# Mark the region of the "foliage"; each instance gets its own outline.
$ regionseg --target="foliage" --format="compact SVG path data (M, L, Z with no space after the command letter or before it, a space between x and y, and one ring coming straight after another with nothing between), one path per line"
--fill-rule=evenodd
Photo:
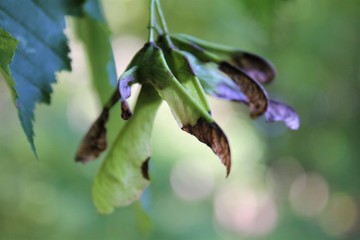
M79 34L87 46L100 43L104 57L95 56L97 60L96 64L104 64L104 66L100 66L94 75L95 79L108 79L114 82L115 68L110 45L108 38L109 34L106 34L106 26L100 26L104 23L97 1L93 0L85 2L79 1L65 1L51 2L39 0L34 0L19 4L19 2L11 1L2 1L0 8L0 26L14 36L20 42L6 76L7 81L13 93L23 129L34 153L36 153L33 137L34 133L33 131L34 111L36 103L43 103L50 104L50 95L52 92L51 84L55 82L55 73L64 70L71 70L68 45L67 40L63 32L65 27L65 16L70 14L75 15L83 20L77 20L78 25L83 25ZM98 90L102 99L106 84L96 84ZM87 37L85 32L90 27L93 35ZM87 50L92 56L98 48L92 48ZM109 73L103 73L102 69L106 69ZM94 36L99 36L94 41ZM101 21L97 24L93 21ZM90 39L95 42L89 43ZM95 57L90 58L93 62Z
M266 55L277 64L279 81L267 88L279 100L278 92L293 103L303 119L302 129L296 134L287 134L281 126L265 127L260 120L256 120L257 130L249 126L241 108L235 104L223 104L221 108L213 107L219 103L211 101L213 114L226 131L233 150L234 168L231 176L223 185L219 183L207 200L189 203L180 196L169 183L169 178L176 180L178 164L191 156L190 152L203 153L191 139L182 140L176 132L171 130L171 123L160 118L155 122L152 167L150 171L152 178L151 195L146 191L143 197L143 204L147 205L152 198L150 213L156 225L150 238L209 239L238 239L242 234L251 239L334 239L341 238L357 239L357 227L345 227L353 217L349 212L358 196L356 180L357 172L356 149L357 135L354 130L358 119L355 109L357 105L356 84L358 77L358 58L353 54L357 48L357 34L347 29L355 29L358 17L354 8L356 1L339 6L325 1L319 1L320 8L315 11L312 4L294 5L296 1L276 1L276 7L265 4L234 1L230 1L226 4L207 3L204 9L204 1L192 2L192 9L200 14L187 18L184 9L189 1L165 3L172 29L184 32L198 32L197 36L219 42L229 42ZM71 95L61 96L61 88L55 96L54 110L38 109L38 150L43 151L42 167L29 165L27 153L22 151L23 145L12 125L11 110L0 104L1 120L10 124L8 129L1 129L1 139L8 139L0 145L1 160L1 206L0 210L4 236L22 238L15 223L22 222L23 234L35 239L78 238L90 237L108 239L121 235L131 239L141 239L134 227L134 215L130 208L120 209L107 219L91 214L93 210L87 191L98 163L87 166L84 170L64 159L70 159L75 150L79 136L74 129L69 129L65 110ZM235 195L245 187L236 184L240 182L247 184L263 180L264 172L275 179L276 184L289 183L292 196L277 193L268 197L276 201L278 217L276 228L271 231L257 235L264 225L259 224L257 230L246 230L239 218L237 229L221 220L218 215L219 201L224 200L224 206L232 204L229 198L220 198L226 187L235 183L236 188L232 188L233 201L238 200ZM312 178L309 170L323 177L329 186L328 207L319 213L315 211L308 216L298 211L306 206L307 198L303 199L303 206L294 200L294 196L301 200L301 192L296 192L295 185L304 181L297 181L298 172L293 169L300 169L310 185ZM137 29L145 27L129 15L117 13L117 18L111 22L121 22L122 28L112 28L116 37L124 35L124 29ZM203 68L218 70L216 62L209 64L196 58L191 61L192 53L185 52L195 71L200 81L208 76L208 71L201 75ZM230 99L215 87L216 82L202 82L202 86L207 93L221 98ZM343 211L346 221L338 223L333 219L343 219L337 213L339 198L350 208ZM111 17L111 7L120 6L125 10L128 6L136 6L136 1L120 2L110 6L108 2L105 9ZM223 73L209 72L216 75L237 93L241 92L231 79L225 78ZM211 164L208 154L193 161L202 164L204 169ZM106 102L112 88L109 84L103 92L102 103ZM293 175L285 179L276 173L286 168ZM10 58L1 58L1 70L3 75ZM105 51L101 61L103 66L112 59ZM206 21L212 22L211 32L203 30ZM56 150L49 146L48 136L57 136L50 144L56 144ZM183 172L195 172L201 177L199 169L192 167ZM137 118L137 107L127 125ZM112 147L106 157L115 160L111 153L117 149ZM263 222L272 214L261 212ZM335 48L340 41L346 43L342 49ZM107 70L101 67L103 76L110 78ZM87 233L74 233L80 229L90 229ZM303 167L295 168L285 164L295 163ZM94 107L83 101L83 109ZM249 194L260 204L261 197ZM177 220L175 224L168 222L174 215ZM235 94L238 100L244 100L244 95ZM260 19L261 25L255 18L274 12ZM234 217L236 207L227 215ZM279 156L289 159L295 160L279 161ZM265 187L251 185L252 190ZM144 15L143 10L138 10L138 16ZM7 53L12 53L16 41ZM174 14L174 9L178 9L181 14ZM171 145L182 145L180 150ZM298 13L291 14L295 6ZM43 201L35 196L45 196ZM331 36L325 42L323 36ZM328 18L335 13L336 19ZM194 187L197 181L190 181ZM229 107L236 111L226 111ZM7 187L10 181L12 188ZM239 209L242 201L238 201Z
M132 114L127 101L131 94L130 86L135 83L143 84L141 96L146 96L137 103L140 114L124 126L102 166L96 179L93 192L96 206L101 213L111 213L113 207L127 205L138 199L149 181L148 164L150 157L149 144L152 124L159 104L158 95L167 102L178 124L182 129L210 147L226 167L228 176L231 166L231 157L229 144L225 134L212 118L209 104L205 96L205 91L230 100L236 100L249 105L251 118L255 118L264 114L268 121L283 121L292 129L299 129L299 118L293 109L279 102L269 101L266 93L260 83L266 84L272 81L276 73L270 62L259 56L232 48L211 43L186 35L179 35L170 37L159 0L150 0L149 40L132 59L126 71L119 77L118 88L84 138L76 157L76 161L87 162L98 157L107 147L106 124L109 118L110 110L119 99L122 109L122 118L127 121ZM109 79L114 82L115 66L109 39L109 33L97 0L78 3L61 2L54 5L40 1L30 2L26 14L16 11L16 3L2 5L3 25L24 42L29 41L34 48L31 52L34 56L29 55L29 46L24 47L22 51L23 55L14 59L12 71L16 73L26 68L24 63L18 64L17 59L45 59L52 64L43 64L42 69L32 68L40 75L32 74L34 78L20 80L25 74L15 76L16 85L11 82L12 78L7 66L11 61L16 43L7 32L3 31L4 39L4 73L12 91L16 93L15 98L23 128L35 154L32 123L34 116L35 102L50 103L50 94L55 72L64 69L70 69L70 62L67 55L69 51L63 32L65 14L72 12L80 13L82 19L75 21L79 37L84 43L89 56L93 83L99 94L101 101L104 105L111 89L102 79ZM37 23L44 22L43 28L34 28L29 24L34 16L38 16ZM142 110L142 105L150 105L153 112ZM214 69L203 66L212 62L216 64ZM154 42L155 29L158 34L158 40ZM200 72L192 70L202 65ZM39 95L26 90L30 87ZM156 12L161 22L157 23ZM193 59L191 64L187 57ZM205 85L205 90L200 83Z
M51 83L55 83L55 72L65 69L70 70L70 60L68 56L69 51L64 33L65 21L64 16L72 12L77 12L80 5L76 2L71 3L66 1L61 1L54 3L50 3L46 1L27 1L23 3L12 1L2 1L0 5L0 26L12 35L20 42L14 56L10 69L14 83L9 84L14 94L22 126L33 151L35 152L33 125L35 104L39 102L50 104Z

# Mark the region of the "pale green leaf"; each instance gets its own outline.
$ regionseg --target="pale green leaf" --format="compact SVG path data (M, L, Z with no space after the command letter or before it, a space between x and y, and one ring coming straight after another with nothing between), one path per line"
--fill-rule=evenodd
M181 84L196 102L208 112L210 112L210 107L205 94L204 90L200 84L199 80L195 74L192 67L189 62L186 55L180 51L175 49L170 49L169 51L165 51L164 54L166 58L168 64L172 72Z
M95 179L93 187L93 196L96 208L101 213L107 214L112 212L115 207L128 205L139 198L144 189L146 188L149 182L147 172L147 167L148 161L151 155L151 151L150 140L152 127L156 112L161 102L161 99L151 85L143 85L138 101L135 108L133 117L127 121L125 125L122 129L105 159Z

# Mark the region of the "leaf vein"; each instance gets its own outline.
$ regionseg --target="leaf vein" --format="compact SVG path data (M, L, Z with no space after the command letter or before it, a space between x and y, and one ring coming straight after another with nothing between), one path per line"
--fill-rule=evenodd
M63 55L54 48L53 47L52 45L46 42L46 40L45 40L40 37L35 33L28 28L27 27L25 24L17 20L15 16L12 15L10 11L4 10L4 8L2 8L2 11L0 8L0 12L2 12L6 15L22 28L27 30L26 31L28 32L36 39L51 51L56 57L62 61Z
M61 24L58 23L57 19L54 18L50 13L46 11L43 5L39 4L40 3L34 0L32 0L33 4L36 5L39 9L39 10L43 12L45 16L49 19L56 25L61 28L62 28Z

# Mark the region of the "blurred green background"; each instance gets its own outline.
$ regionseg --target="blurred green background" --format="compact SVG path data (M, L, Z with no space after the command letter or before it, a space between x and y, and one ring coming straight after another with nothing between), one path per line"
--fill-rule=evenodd
M233 157L233 169L229 178L225 180L225 170L209 149L179 129L165 103L159 110L153 132L153 154L150 168L152 183L143 195L141 203L118 209L108 217L97 214L91 199L91 184L101 161L92 162L86 165L78 164L73 161L75 151L83 135L101 109L90 84L86 58L82 46L74 36L68 19L73 72L58 73L58 84L54 86L52 106L38 106L36 117L36 142L40 160L35 159L21 129L16 111L4 80L0 82L0 239L44 239L48 240L81 239L199 239L213 240L252 239L285 240L360 239L360 167L359 150L360 136L358 123L360 119L360 2L356 0L254 0L250 1L230 0L175 0L162 2L171 32L183 32L212 41L235 46L265 56L275 64L279 73L276 81L267 88L270 95L293 106L301 117L301 129L293 133L280 123L268 124L262 119L254 121L249 119L246 107L211 98L213 116L229 136ZM118 74L122 72L134 53L145 43L147 32L147 2L138 0L103 0L104 11L113 34L113 44ZM121 126L122 121L118 118L112 122Z

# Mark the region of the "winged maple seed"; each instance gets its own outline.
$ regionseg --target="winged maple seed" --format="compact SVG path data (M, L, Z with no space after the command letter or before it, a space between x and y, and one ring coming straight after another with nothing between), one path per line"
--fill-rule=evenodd
M283 121L291 130L299 129L299 117L293 109L285 104L268 98L267 94L262 84L270 83L274 78L276 73L272 64L262 57L235 49L224 47L209 43L187 35L174 35L171 44L168 36L160 36L156 42L147 42L134 57L124 73L119 77L118 88L84 138L77 154L77 161L86 162L97 157L106 147L106 129L105 125L108 118L109 110L117 101L121 101L122 117L127 121L106 157L96 178L93 190L95 204L100 212L107 213L111 212L115 206L128 205L139 197L149 181L148 167L151 153L150 148L150 135L155 114L161 102L165 100L180 128L211 148L225 166L227 175L231 169L231 154L229 145L226 135L212 117L210 107L205 93L224 99L243 103L249 106L250 116L254 118L264 115L268 122ZM131 86L135 83L143 85L133 115L126 101L131 96Z

